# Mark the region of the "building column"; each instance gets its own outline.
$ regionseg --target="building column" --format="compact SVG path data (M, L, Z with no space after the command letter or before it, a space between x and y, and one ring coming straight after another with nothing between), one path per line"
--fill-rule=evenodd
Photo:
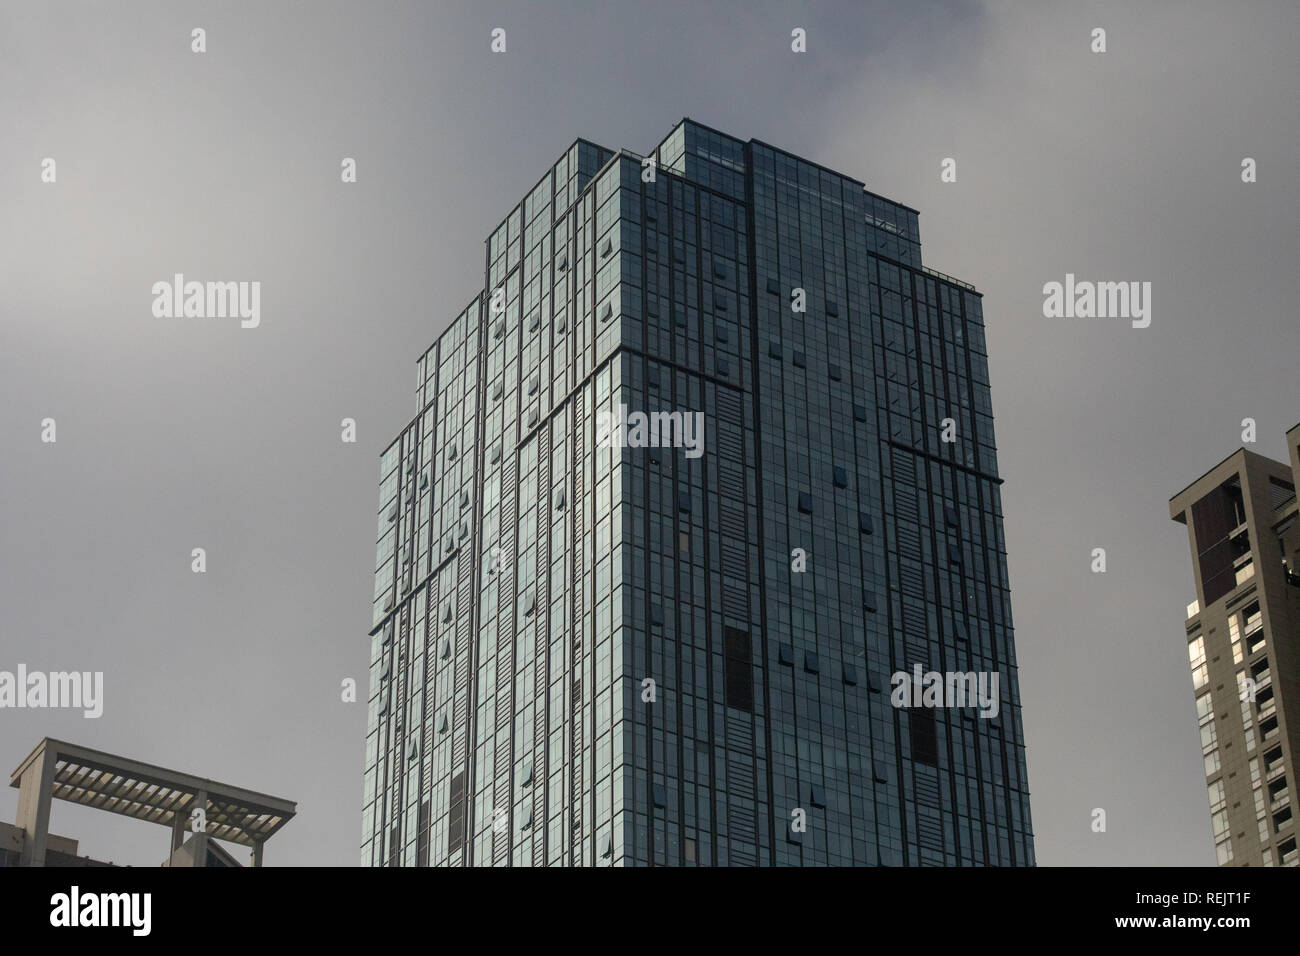
M206 865L207 848L209 839L206 827L206 816L207 794L206 790L201 790L196 793L192 802L187 810L186 829L191 831L192 835L191 842L193 861L193 866L201 868ZM204 828L199 831L193 831L191 815L196 808L204 811Z
M24 842L19 864L23 866L43 867L45 863L55 765L55 755L47 745L42 751L40 759L32 763L24 772L21 779L16 825L24 831Z
M252 866L256 868L262 867L263 863L263 854L264 842L258 841L254 843L252 853Z

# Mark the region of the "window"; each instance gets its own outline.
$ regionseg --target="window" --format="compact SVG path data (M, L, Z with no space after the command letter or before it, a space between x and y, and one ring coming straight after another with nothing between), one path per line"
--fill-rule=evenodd
M684 555L689 555L690 551L690 534L686 531L679 531L679 552Z
M826 315L833 317L837 317L839 314L837 301L828 299L826 302Z
M816 653L806 652L804 656L804 668L806 672L813 674L819 674L819 659Z
M1233 859L1233 854L1230 837L1216 844L1216 849L1217 861L1219 865L1224 865Z
M836 465L833 469L833 480L836 487L841 488L847 488L847 477L846 470L842 467Z
M1199 636L1188 644L1190 665L1192 669L1194 690L1198 690L1208 683L1208 669L1206 663L1206 659L1203 636Z
M726 626L724 633L724 665L725 669L724 694L726 706L752 713L753 698L752 646L749 633L741 629Z
M781 665L793 667L794 662L793 649L791 645L785 644L780 644L778 650L778 661Z
M927 708L918 708L908 710L911 748L913 760L932 766L938 766L938 750L936 720L933 711Z
M828 372L830 379L836 381L840 381L842 378L842 371L840 366L833 363L829 365Z
M861 533L869 535L873 534L873 523L872 516L868 513L864 512L860 512L859 517L859 525Z
M766 281L766 291L770 294L780 295L780 286L777 278L773 277L768 277Z
M795 351L792 356L794 365L799 368L806 368L806 358L803 352L799 351Z
M798 495L798 510L803 513L808 514L813 514L813 506L811 493L801 492Z
M856 686L858 682L857 670L855 665L847 663L843 665L843 682L847 685Z
M463 845L465 835L464 830L464 771L451 778L450 791L448 827L448 854L460 850Z

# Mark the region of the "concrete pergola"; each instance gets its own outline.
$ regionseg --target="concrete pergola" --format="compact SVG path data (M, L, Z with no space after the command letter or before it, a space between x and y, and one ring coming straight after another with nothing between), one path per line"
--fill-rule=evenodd
M297 813L294 802L45 737L11 775L10 786L20 790L16 825L25 832L21 865L44 867L52 799L56 798L172 828L172 853L181 847L190 831L193 810L202 808L207 827L192 834L192 857L200 867L206 858L209 838L251 847L253 867L261 867L264 843Z

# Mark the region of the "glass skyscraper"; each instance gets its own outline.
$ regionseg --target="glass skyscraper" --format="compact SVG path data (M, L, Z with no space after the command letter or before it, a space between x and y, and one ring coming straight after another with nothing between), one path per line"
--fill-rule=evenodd
M487 240L484 286L417 363L416 414L382 456L361 859L365 865L1031 865L1034 857L981 300L972 286L922 267L916 212L865 190L862 183L757 141L743 142L686 119L647 157L576 141ZM972 706L895 707L896 673L995 675L995 717Z

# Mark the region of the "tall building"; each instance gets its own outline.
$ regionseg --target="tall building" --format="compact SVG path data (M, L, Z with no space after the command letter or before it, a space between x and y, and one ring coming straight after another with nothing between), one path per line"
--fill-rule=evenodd
M916 211L866 191L862 183L757 141L743 142L686 119L646 157L577 140L487 239L483 287L417 362L415 416L382 455L361 856L365 865L1023 865L1034 860L981 300L973 286L922 267ZM996 679L991 708L894 707L892 674L921 672Z
M1298 424L1285 435L1290 459L1287 465L1240 448L1170 500L1171 518L1187 526L1197 597L1187 608L1186 633L1210 805L1212 833L1220 866L1300 866L1289 783L1294 780L1300 751L1300 527L1297 523L1296 481L1300 475L1300 428Z

